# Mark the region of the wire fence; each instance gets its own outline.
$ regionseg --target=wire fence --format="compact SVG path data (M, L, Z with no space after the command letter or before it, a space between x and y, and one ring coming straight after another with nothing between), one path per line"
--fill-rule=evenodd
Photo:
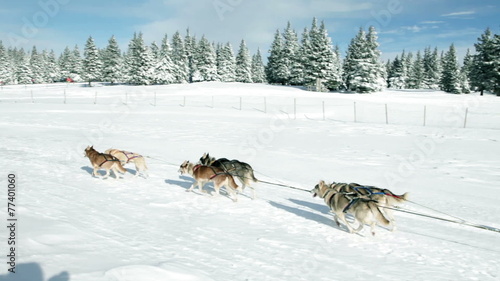
M146 87L136 86L102 86L86 87L81 84L48 84L44 86L34 85L3 87L0 91L0 105L8 103L37 104L126 105L159 107L174 107L228 109L240 111L257 111L267 114L283 113L292 119L305 119L323 121L336 121L343 122L438 127L500 129L500 114L498 105L492 105L470 97L469 101L446 105L435 103L426 104L410 102L376 102L372 100L363 101L362 97L352 101L351 95L336 95L332 97L312 95L308 97L303 96L295 97L275 95L269 96L257 95L219 94L216 89L201 90L195 93L191 90L184 90L180 87L171 89L151 86Z

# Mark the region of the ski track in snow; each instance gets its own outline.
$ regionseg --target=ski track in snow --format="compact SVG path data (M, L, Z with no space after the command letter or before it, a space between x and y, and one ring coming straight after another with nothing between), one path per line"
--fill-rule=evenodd
M71 281L96 280L120 281L135 280L386 280L497 280L500 276L500 234L464 226L396 212L397 229L394 233L378 226L374 237L367 226L360 234L348 234L344 225L337 226L323 201L306 192L256 182L257 200L251 200L249 188L233 204L223 189L219 198L195 191L186 193L193 181L190 177L177 174L178 166L185 160L196 161L205 151L216 157L234 158L250 163L256 171L256 177L266 181L287 184L309 190L320 180L358 183L388 187L398 194L409 191L411 200L472 222L499 227L500 211L498 200L500 130L480 129L441 129L409 125L392 125L297 119L284 119L280 106L269 104L267 115L249 103L241 112L237 104L220 109L202 105L211 102L202 94L244 95L257 92L257 97L280 100L284 93L315 105L318 98L332 98L329 102L351 99L371 101L380 98L415 105L419 99L412 93L360 95L323 94L305 92L292 88L258 85L202 83L198 85L175 85L157 89L159 100L167 100L173 95L188 95L190 103L202 106L154 107L148 104L122 105L115 112L105 104L14 103L0 95L0 140L1 166L4 173L15 172L18 177L19 263L37 263L43 269L44 280L67 271ZM152 157L147 159L150 177L146 179L127 174L123 180L92 178L90 165L82 150L91 143L100 152L111 147L134 151ZM453 95L418 92L439 107L461 102ZM407 161L425 140L435 140L433 148L420 162ZM399 170L405 176L394 186L388 186L387 175ZM445 216L407 202L408 209L438 216ZM100 92L131 89L118 86L91 89ZM499 111L500 102L491 98L489 107ZM72 92L85 97L85 91L74 88ZM134 173L134 165L127 165L128 172ZM6 194L2 191L0 200L6 203ZM210 183L204 188L209 192L214 190Z

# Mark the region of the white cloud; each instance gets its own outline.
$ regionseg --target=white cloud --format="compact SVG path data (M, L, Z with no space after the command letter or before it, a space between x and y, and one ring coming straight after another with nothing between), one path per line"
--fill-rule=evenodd
M441 15L441 16L446 17L450 17L465 16L472 15L476 13L477 12L473 11L469 10L471 11L465 11L449 13Z

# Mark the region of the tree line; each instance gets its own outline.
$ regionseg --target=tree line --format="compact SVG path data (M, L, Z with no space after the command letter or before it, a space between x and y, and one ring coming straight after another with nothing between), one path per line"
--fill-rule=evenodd
M342 60L339 46L334 46L323 23L313 19L310 29L305 27L300 38L289 22L283 31L277 29L268 53L267 62L264 66L260 50L251 55L243 39L235 54L230 43L212 43L204 36L198 39L187 31L183 37L178 31L169 39L165 34L159 46L155 41L147 46L141 33L134 34L125 52L121 51L114 36L110 38L106 47L99 50L91 36L87 40L82 53L77 44L72 48L66 47L58 57L53 51L38 51L35 45L29 53L23 49L5 48L0 40L0 84L18 84L49 83L63 81L86 81L90 84L94 81L139 85L185 83L212 81L277 84L303 86L314 91L349 91L363 93L378 91L386 87L398 89L438 89L454 93L468 93L472 91L491 91L500 95L500 37L487 28L475 45L475 55L468 51L461 66L457 60L454 44L446 52L428 47L423 52L401 54L385 63L381 62L377 33L374 26L365 31L362 27L351 41Z

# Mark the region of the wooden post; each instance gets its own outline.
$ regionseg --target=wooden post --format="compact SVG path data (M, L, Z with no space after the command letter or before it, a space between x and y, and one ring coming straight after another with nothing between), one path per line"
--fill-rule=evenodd
M125 105L129 104L128 103L128 92L126 92L125 96L126 94Z
M241 112L242 108L242 98L240 95L239 100L239 109Z
M64 102L62 103L66 104L66 91L64 88Z
M154 106L156 106L156 103L157 95L155 90L154 95Z
M267 101L265 96L264 99L264 113L267 113Z
M97 104L97 90L95 93L94 104Z
M212 104L211 108L214 108L214 97L212 94Z
M465 113L464 120L464 124L463 128L466 128L467 120L468 112L468 108L466 108Z
M388 124L388 108L386 103L385 105L385 110L386 124Z
M31 97L32 103L34 103L33 92L33 90L31 90L30 93L31 93Z

